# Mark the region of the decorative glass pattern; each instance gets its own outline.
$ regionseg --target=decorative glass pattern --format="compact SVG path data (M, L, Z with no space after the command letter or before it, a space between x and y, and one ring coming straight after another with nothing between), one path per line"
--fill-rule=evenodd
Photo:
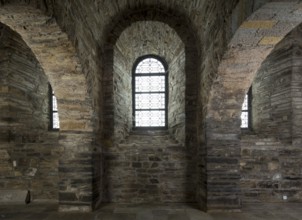
M57 100L53 92L52 97L52 110L54 111L58 111L57 106Z
M248 110L248 95L245 95L244 101L242 106L242 110Z
M140 77L136 77L135 80L135 91L138 92L157 92L162 91L160 92L165 92L165 76L142 76Z
M58 112L54 112L53 115L53 129L59 129L60 128L59 123L59 117Z
M51 129L58 129L60 128L58 109L57 104L57 100L53 91L50 85L49 86L51 96L50 99L51 100L50 103L50 117L51 123L50 121L51 127Z
M136 68L135 73L164 73L165 71L165 69L162 63L158 60L154 58L146 58L138 64Z
M158 110L156 111L136 111L135 114L135 126L138 127L161 127L165 126L165 111L163 110Z
M249 112L248 99L249 99L248 95L245 95L245 98L242 106L241 121L241 128L248 128L249 126Z
M241 128L248 128L248 112L242 112L241 115Z
M136 94L135 97L135 108L138 109L164 109L165 107L165 94L163 93L156 93L154 94Z
M166 98L167 94L167 74L163 64L160 60L152 57L147 57L139 62L135 69L134 74L133 88L134 92L133 96L134 110L134 127L166 127L166 115L167 113L166 108L167 102Z

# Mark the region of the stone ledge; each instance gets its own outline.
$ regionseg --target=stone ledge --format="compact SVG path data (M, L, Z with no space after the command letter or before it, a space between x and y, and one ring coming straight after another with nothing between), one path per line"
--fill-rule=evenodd
M263 37L259 43L259 45L275 45L281 41L282 39L282 37L274 36L265 36L267 37Z
M3 203L20 203L25 204L26 197L28 192L28 190L12 190L9 189L5 190L0 190L0 204Z
M270 29L274 27L274 26L277 22L278 21L266 20L258 20L256 21L250 21L244 22L241 26L241 28L252 29L260 29L258 28L265 29Z
M92 208L90 204L84 203L64 204L60 203L59 206L59 212L92 212Z

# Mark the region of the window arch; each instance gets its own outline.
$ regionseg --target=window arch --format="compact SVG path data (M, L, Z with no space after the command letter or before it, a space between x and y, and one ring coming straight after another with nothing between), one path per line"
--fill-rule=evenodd
M167 109L168 99L168 74L167 65L165 61L159 57L154 55L149 55L138 58L133 67L133 81L132 85L133 95L133 128L167 128L167 123L168 113Z

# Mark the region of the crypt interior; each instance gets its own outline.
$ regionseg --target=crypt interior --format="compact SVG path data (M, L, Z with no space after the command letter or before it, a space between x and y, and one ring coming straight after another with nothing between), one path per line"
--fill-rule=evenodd
M204 212L240 212L245 205L254 204L261 206L267 204L298 204L302 201L302 3L297 0L114 0L0 0L0 204L47 203L56 204L58 212L74 212L89 213L99 209L104 204L130 204L134 206L144 204L192 204Z

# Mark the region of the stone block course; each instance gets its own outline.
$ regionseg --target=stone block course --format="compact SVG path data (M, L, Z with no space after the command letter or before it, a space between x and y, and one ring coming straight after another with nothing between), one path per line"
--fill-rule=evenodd
M127 202L135 203L150 202L154 203L161 202L178 202L183 200L188 201L194 201L194 163L194 159L191 160L184 156L189 154L185 149L183 145L177 144L166 134L159 134L152 136L143 133L141 134L132 134L121 144L116 144L120 152L110 153L110 149L105 156L106 175L107 181L108 191L104 192L108 196L107 199L112 202ZM188 172L188 169L193 169L192 171ZM188 189L188 185L193 186ZM113 152L116 151L112 147ZM195 157L192 154L191 158Z
M270 29L274 27L275 24L276 26L277 21L271 20L251 20L253 21L248 21L244 22L241 26L241 28L245 28L260 29Z
M275 45L281 41L282 39L281 37L271 36L269 37L263 37L259 43L259 45Z
M241 149L242 155L240 164L241 174L241 181L240 179L242 194L242 199L243 203L260 202L279 202L283 201L283 195L288 196L288 201L299 201L301 200L299 192L301 181L301 176L299 172L301 165L298 158L295 156L300 154L299 150L294 148L288 144L284 144L273 138L265 138L259 141L259 137L249 137L248 135L242 137L241 144ZM287 156L284 156L284 151L290 152ZM290 174L294 174L292 179Z
M81 211L91 211L91 203L97 204L103 201L126 201L130 199L134 202L157 201L197 201L205 209L230 209L237 210L240 206L239 191L240 163L247 175L244 198L251 201L272 201L286 192L293 198L299 198L299 191L285 187L299 186L299 182L284 182L284 188L280 188L279 179L285 176L288 181L296 181L299 168L293 167L300 152L296 149L281 150L279 145L268 140L247 142L240 161L240 111L243 98L263 60L289 31L301 21L300 6L297 1L273 1L255 13L238 29L240 25L254 10L267 1L199 1L109 1L88 3L84 1L44 1L32 0L8 6L9 1L3 0L0 9L0 21L6 23L21 35L34 54L29 62L23 43L14 42L10 49L0 53L0 68L6 73L0 75L0 85L4 86L0 91L1 102L0 107L5 116L0 116L1 147L9 152L8 140L14 143L13 156L1 166L6 174L14 176L10 183L12 187L20 187L23 177L35 168L39 172L55 166L37 160L51 157L55 165L60 155L59 171L60 210ZM269 137L273 136L294 143L293 147L301 146L301 133L299 123L301 117L299 92L294 90L294 79L299 78L299 71L290 70L293 59L288 59L288 51L295 52L299 61L299 48L279 50L263 67L264 76L253 84L260 89L256 112L258 133ZM135 59L146 53L157 54L165 58L170 67L169 114L169 135L159 135L152 133L136 135L131 133L132 124L131 105L131 68ZM39 84L47 79L32 77L32 72L42 72L42 67L52 84L58 97L61 126L61 134L48 134L47 127L46 105L41 97L47 94L33 85ZM42 180L46 190L33 178L31 184L40 187L36 192L43 197L55 196L54 183L48 179ZM19 170L11 166L14 159L18 160L23 168ZM37 7L54 17L48 17L28 5ZM9 67L9 62L17 63L24 68ZM6 79L11 72L15 73L9 85ZM91 184L87 181L78 181L79 177L92 179ZM282 167L285 173L292 168L292 172L285 174L277 172ZM259 175L268 172L270 179ZM36 160L23 159L23 154ZM11 105L11 115L5 105ZM121 173L126 181L116 176ZM261 155L267 153L267 148L271 148L269 155ZM51 170L52 175L56 176L56 170ZM13 97L9 98L5 87ZM29 118L34 119L34 123L29 123ZM0 181L0 186L5 186L5 182ZM39 150L53 146L57 148ZM34 110L42 105L41 111ZM234 38L229 40L238 28ZM273 75L269 80L265 77L269 75ZM7 38L0 34L1 40ZM285 156L289 161L283 163Z
M33 199L53 200L57 199L58 165L58 157L56 153L58 145L57 142L58 134L48 133L49 116L48 95L48 81L39 64L30 50L18 35L5 26L1 26L1 34L6 37L0 44L1 49L9 53L8 59L7 68L2 70L6 71L5 81L0 81L2 87L1 91L6 93L6 102L2 102L2 95L1 98L1 103L6 105L5 117L1 117L1 122L5 122L5 126L1 127L7 135L6 139L1 140L1 154L3 158L1 165L1 176L0 180L2 190L8 190L17 189L25 191L30 190Z

